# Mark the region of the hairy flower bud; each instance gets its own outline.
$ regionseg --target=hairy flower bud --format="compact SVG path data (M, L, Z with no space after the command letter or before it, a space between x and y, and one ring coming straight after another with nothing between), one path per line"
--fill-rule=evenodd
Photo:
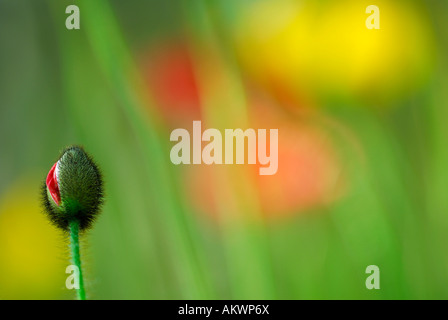
M89 228L97 215L103 202L103 184L101 174L97 166L86 152L80 146L72 146L65 149L59 159L52 167L47 176L42 188L42 198L45 210L52 223L62 230L68 231L70 221L78 221L80 230L82 231Z

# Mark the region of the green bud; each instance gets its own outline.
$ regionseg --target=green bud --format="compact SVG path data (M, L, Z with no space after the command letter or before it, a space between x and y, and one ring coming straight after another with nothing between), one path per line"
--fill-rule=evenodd
M48 174L42 188L42 199L45 210L49 218L53 224L64 231L68 231L70 221L77 221L81 231L88 229L92 224L99 212L103 201L103 183L100 171L89 155L80 146L72 146L65 149L59 159L53 166Z

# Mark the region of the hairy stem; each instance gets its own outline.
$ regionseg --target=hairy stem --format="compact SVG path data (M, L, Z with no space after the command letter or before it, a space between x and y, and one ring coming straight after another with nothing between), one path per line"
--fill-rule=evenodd
M86 296L85 291L81 266L81 261L79 243L79 221L71 221L69 225L70 233L70 247L72 259L72 264L78 268L79 272L79 288L77 288L77 296L79 300L86 300Z

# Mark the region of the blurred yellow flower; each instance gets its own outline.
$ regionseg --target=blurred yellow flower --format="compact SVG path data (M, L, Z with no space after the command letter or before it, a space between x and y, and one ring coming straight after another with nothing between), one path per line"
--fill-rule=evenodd
M340 0L338 1L259 1L245 7L236 32L236 40L238 53L243 65L253 77L271 89L281 87L293 95L303 96L304 92L334 96L353 96L369 98L399 96L413 90L425 80L432 68L434 49L431 28L422 11L411 1L389 1L379 0L374 3L380 10L380 30L368 29L365 22L369 15L365 10L373 2L361 0Z
M39 205L39 189L34 181L20 181L15 184L5 193L1 196L0 205L0 299L45 299L62 298L65 293L65 269L68 264L65 258L62 238L54 227L50 226Z

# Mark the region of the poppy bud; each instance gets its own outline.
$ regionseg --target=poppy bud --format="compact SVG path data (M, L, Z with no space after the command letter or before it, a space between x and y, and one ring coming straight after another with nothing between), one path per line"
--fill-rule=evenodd
M50 219L53 224L64 231L69 231L69 222L76 221L79 223L79 229L82 231L89 228L97 215L103 202L103 184L101 174L97 166L86 152L80 146L72 146L65 149L57 162L52 166L42 187L42 198L45 210Z

